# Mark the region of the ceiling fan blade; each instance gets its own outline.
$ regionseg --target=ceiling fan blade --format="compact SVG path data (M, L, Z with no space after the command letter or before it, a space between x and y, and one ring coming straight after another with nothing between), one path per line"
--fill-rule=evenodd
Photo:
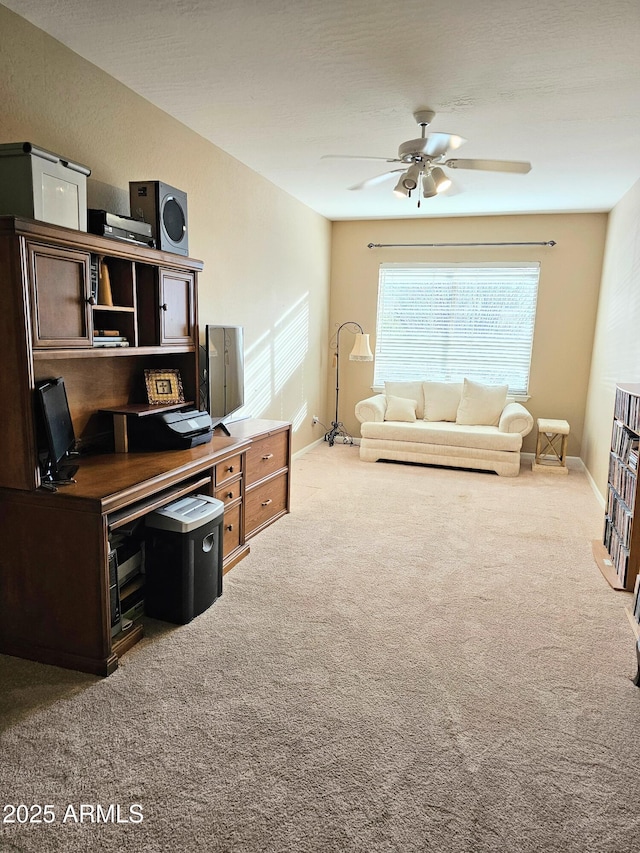
M406 169L403 168L399 169L395 169L377 176L372 177L352 186L348 187L349 190L360 190L383 182L398 173L402 173Z
M426 144L423 150L425 154L435 157L443 155L449 150L455 150L467 141L467 140L455 134L443 133L430 133L426 139Z
M321 159L338 159L349 160L372 161L386 162L393 163L402 161L397 158L391 158L367 156L349 155L322 155Z
M531 169L531 163L524 161L517 161L474 159L451 159L444 162L444 165L449 168L458 169L484 170L527 174Z

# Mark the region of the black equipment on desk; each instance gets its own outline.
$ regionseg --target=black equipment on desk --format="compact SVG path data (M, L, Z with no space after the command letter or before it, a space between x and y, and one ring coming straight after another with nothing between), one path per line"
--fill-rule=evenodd
M128 428L130 448L135 451L156 450L187 449L210 442L213 434L211 416L206 412L191 409L184 411L172 411L137 417L129 419Z
M65 484L72 482L78 466L71 461L74 456L76 440L63 377L59 377L39 381L36 385L36 417L41 479L42 485Z
M153 237L151 224L128 217L111 213L100 209L89 209L87 213L88 217L88 232L103 236L131 243L135 245L155 247L155 241Z

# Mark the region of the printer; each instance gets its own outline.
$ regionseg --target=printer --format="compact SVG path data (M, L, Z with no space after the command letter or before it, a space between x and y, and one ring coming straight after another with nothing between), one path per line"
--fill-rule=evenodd
M213 434L212 420L208 412L191 409L183 411L173 411L154 414L129 419L128 426L129 443L130 449L135 451L154 450L188 449L210 442Z

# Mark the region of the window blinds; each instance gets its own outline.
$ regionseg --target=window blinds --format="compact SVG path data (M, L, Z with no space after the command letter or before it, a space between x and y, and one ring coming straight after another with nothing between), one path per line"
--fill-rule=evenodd
M405 380L460 381L465 377L490 384L508 384L510 395L525 395L528 391L529 375L540 267L540 263L486 264L382 264L380 270L377 319L374 386L382 386L385 380Z

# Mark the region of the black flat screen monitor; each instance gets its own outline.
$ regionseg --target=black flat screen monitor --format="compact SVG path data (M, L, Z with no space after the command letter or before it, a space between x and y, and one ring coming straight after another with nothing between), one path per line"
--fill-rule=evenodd
M40 382L36 389L40 404L40 410L46 450L48 455L47 473L54 480L62 480L70 478L77 469L77 465L71 465L68 458L70 453L75 448L75 436L69 408L65 385L63 377Z

